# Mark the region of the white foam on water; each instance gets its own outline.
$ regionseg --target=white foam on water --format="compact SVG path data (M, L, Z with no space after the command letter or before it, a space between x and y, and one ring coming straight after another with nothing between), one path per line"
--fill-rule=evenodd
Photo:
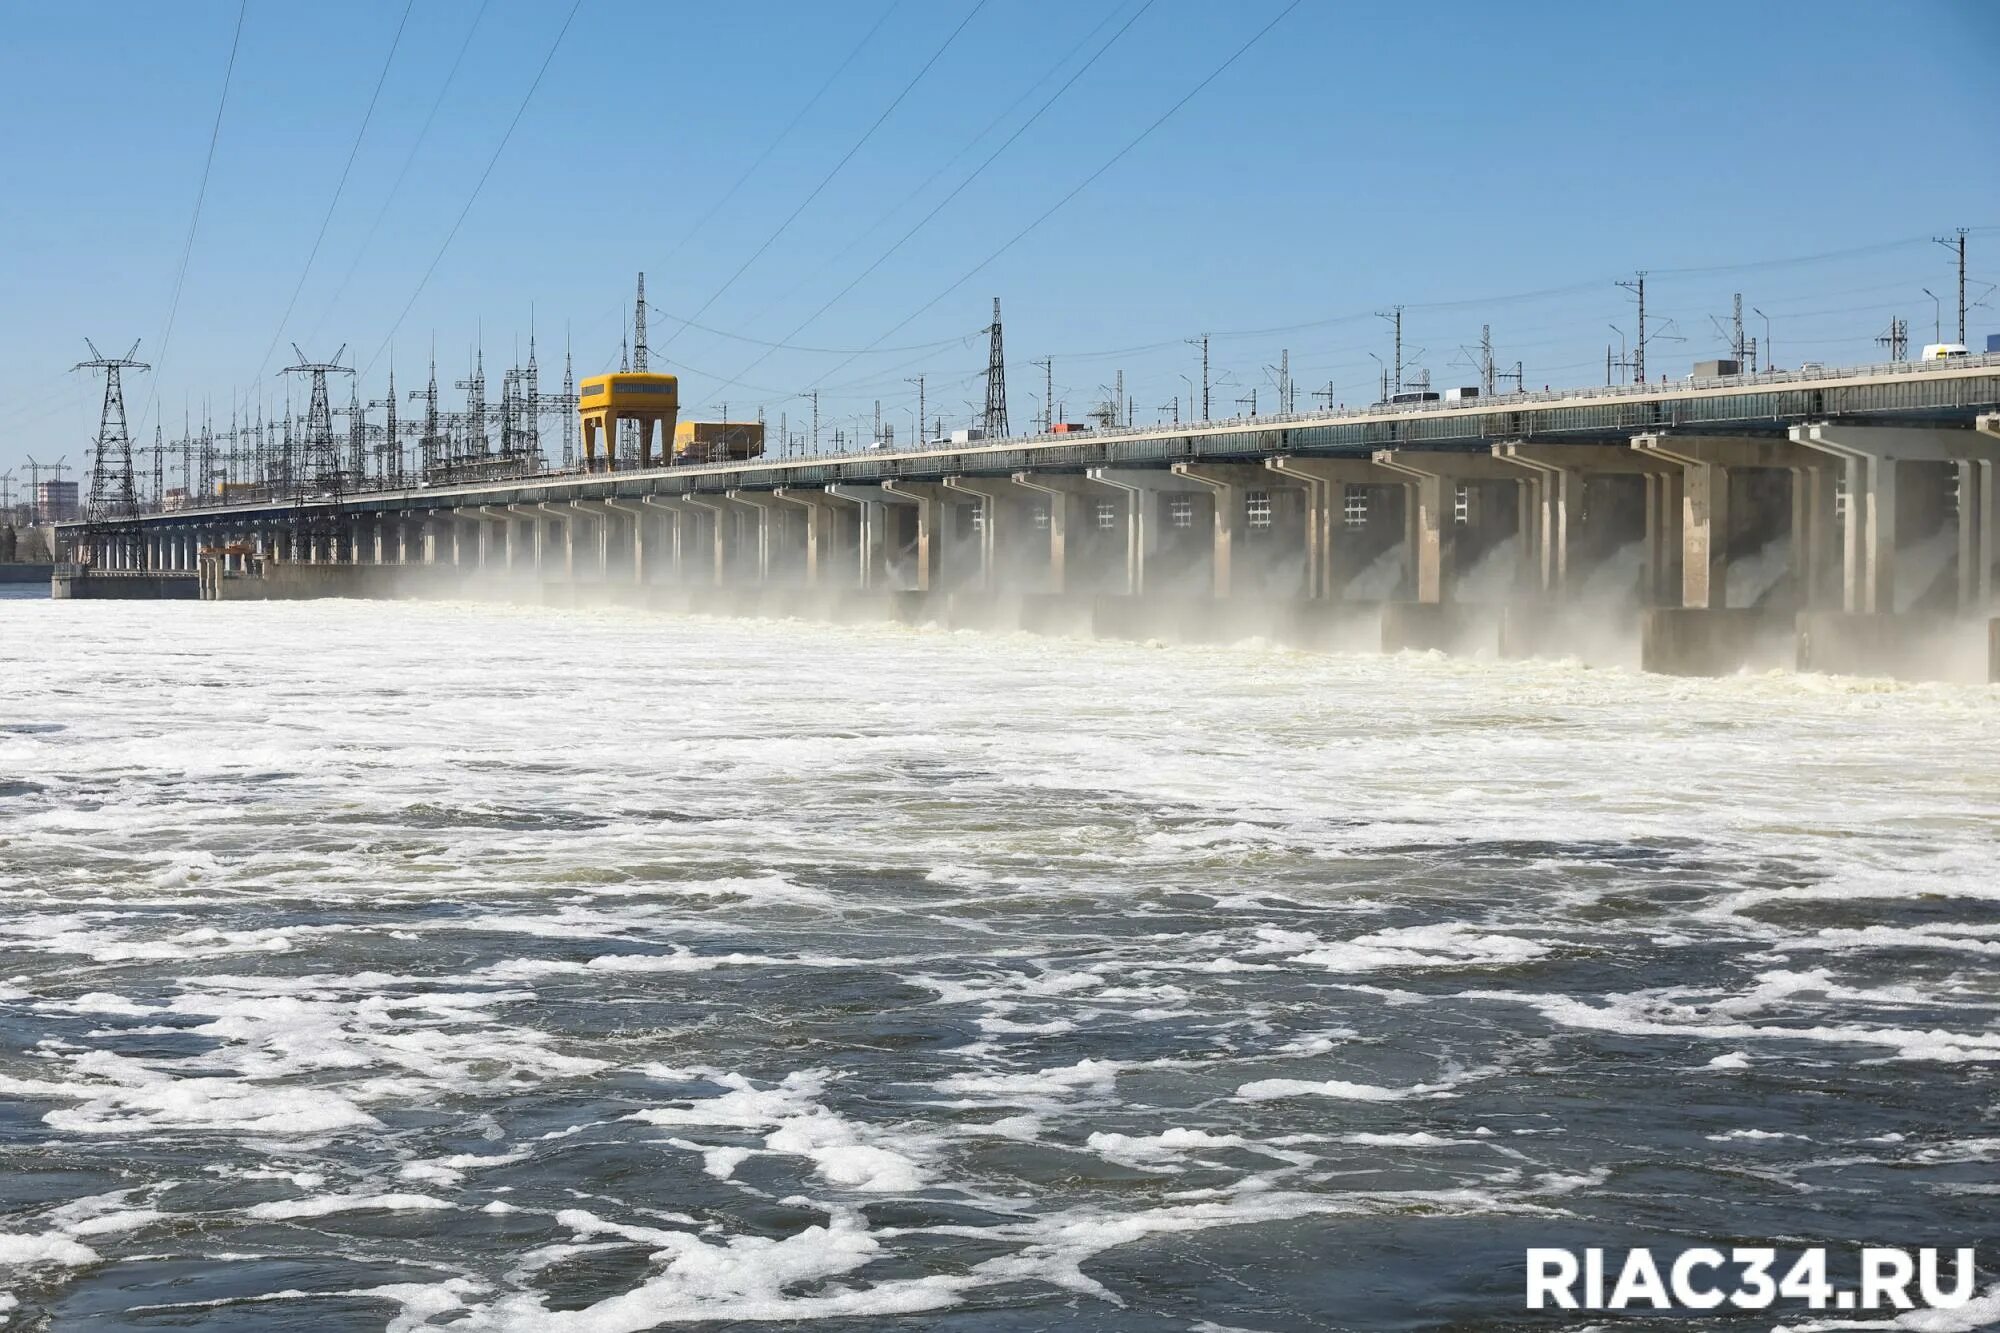
M762 1143L769 1152L807 1158L822 1178L842 1188L878 1193L908 1193L922 1188L925 1178L920 1163L912 1158L907 1139L892 1146L882 1141L886 1136L839 1115L820 1103L831 1075L825 1070L794 1071L773 1087L760 1089L740 1074L718 1074L710 1077L729 1090L718 1096L695 1100L683 1106L645 1109L625 1118L657 1126L711 1126L764 1131ZM706 1159L704 1170L726 1179L743 1158L730 1154Z
M1185 1156L1213 1153L1217 1150L1235 1149L1270 1157L1295 1165L1303 1165L1316 1160L1312 1154L1298 1152L1274 1143L1255 1140L1239 1134L1217 1133L1197 1128L1175 1127L1150 1135L1136 1135L1099 1131L1089 1135L1085 1146L1109 1160L1131 1165L1154 1167Z
M48 1111L41 1119L51 1127L71 1133L133 1135L180 1129L207 1129L268 1136L319 1135L335 1131L378 1126L379 1122L348 1097L326 1089L265 1086L218 1078L179 1078L157 1072L141 1062L107 1052L86 1052L66 1061L76 1081L57 1085L60 1096L77 1099L77 1106Z
M810 1226L780 1239L757 1236L728 1237L717 1243L690 1233L660 1231L646 1238L660 1271L634 1288L579 1309L550 1310L539 1292L519 1292L473 1308L454 1327L503 1333L635 1333L664 1324L708 1320L800 1320L892 1316L945 1308L956 1302L958 1292L974 1284L970 1279L940 1276L883 1282L864 1287L828 1287L823 1294L791 1295L786 1289L848 1275L876 1258L881 1245L853 1215L840 1212L823 1225Z
M292 1220L323 1217L340 1213L363 1212L449 1211L457 1206L449 1201L428 1195L404 1193L328 1196L298 1200L275 1201L252 1205L244 1210L246 1216L259 1220Z
M34 1235L13 1233L0 1233L0 1268L81 1267L99 1262L99 1255L92 1249L63 1234Z
M1449 1095L1453 1083L1419 1084L1399 1088L1337 1080L1317 1081L1279 1078L1252 1081L1238 1086L1235 1095L1239 1100L1254 1102L1305 1096L1364 1102L1390 1102Z
M508 1152L488 1155L468 1154L454 1154L432 1159L402 1163L397 1173L401 1179L427 1182L445 1186L454 1186L460 1183L468 1172L484 1168L510 1164L526 1160L532 1154L528 1148L519 1148Z
M1816 1002L1848 1002L1878 1007L1939 1005L1940 997L1917 986L1906 984L1860 987L1841 983L1827 967L1808 970L1776 969L1757 974L1752 987L1742 994L1710 1000L1705 1007L1711 1012L1733 1016L1796 1008L1802 1000Z
M952 1075L935 1085L941 1091L986 1101L1035 1106L1081 1094L1105 1098L1113 1093L1120 1072L1135 1065L1130 1062L1086 1058L1070 1065L1023 1072L967 1073Z
M1550 952L1544 944L1510 935L1488 932L1463 922L1378 929L1346 941L1326 941L1295 931L1277 933L1263 928L1256 933L1267 941L1254 952L1286 952L1293 962L1314 965L1345 974L1376 971L1511 966L1542 958Z
M1338 1142L1360 1146L1429 1148L1434 1147L1479 1146L1479 1138L1455 1138L1437 1135L1426 1131L1413 1131L1398 1133L1355 1132L1339 1136Z
M1573 997L1490 991L1466 992L1459 997L1529 1005L1560 1027L1634 1035L1672 1036L1736 1042L1757 1039L1886 1048L1896 1059L1950 1063L2000 1061L2000 1032L1964 1032L1868 1027L1857 1024L1786 1027L1709 1021L1701 1013L1659 997L1640 995L1608 995L1599 1003L1587 1003Z

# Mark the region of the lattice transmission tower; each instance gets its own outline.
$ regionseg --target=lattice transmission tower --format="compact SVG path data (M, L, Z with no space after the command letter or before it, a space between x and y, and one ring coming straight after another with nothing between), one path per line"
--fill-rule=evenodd
M124 357L106 357L86 338L92 358L77 364L72 370L97 369L105 372L105 388L98 433L96 438L87 514L90 520L130 518L138 513L132 448L122 388L122 372L127 369L148 370L151 366L135 359L138 341Z
M1000 298L995 297L993 304L993 320L988 331L990 335L989 362L986 373L986 397L983 425L988 438L1003 438L1009 434Z
M305 432L305 465L291 478L295 491L302 491L304 482L309 480L312 490L337 496L343 488L342 459L334 436L327 376L332 373L355 374L352 368L339 364L338 359L345 350L344 343L330 362L312 363L297 344L293 344L299 362L279 373L296 373L310 375L310 397Z
M93 553L107 538L128 546L134 539L129 526L138 513L132 445L122 387L122 372L129 369L148 370L151 366L135 359L139 344L137 340L124 357L106 357L86 338L92 358L77 364L72 370L94 369L104 371L105 387L86 510L86 553Z

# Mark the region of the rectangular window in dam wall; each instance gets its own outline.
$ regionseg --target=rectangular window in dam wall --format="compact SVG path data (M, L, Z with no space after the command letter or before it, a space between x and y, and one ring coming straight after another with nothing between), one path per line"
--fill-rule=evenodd
M1045 532L1049 530L1051 523L1050 510L1046 507L1038 506L1033 509L1033 525L1035 530L1039 532Z
M1368 520L1368 498L1365 491L1356 487L1348 487L1345 492L1343 502L1343 524L1347 527L1366 527Z
M1271 527L1273 519L1272 501L1269 491L1250 491L1245 493L1245 515L1248 527L1255 529L1267 529Z
M1168 502L1168 516L1171 527L1181 529L1192 528L1194 523L1194 504L1192 498L1185 496L1174 496Z
M973 505L967 507L967 521L970 531L977 533L984 531L985 521L985 505Z
M1454 496L1454 522L1458 524L1468 524L1470 520L1471 503L1469 486L1462 483L1456 486Z
M1119 514L1117 504L1106 501L1097 503L1095 510L1096 527L1101 531L1115 530L1119 525Z

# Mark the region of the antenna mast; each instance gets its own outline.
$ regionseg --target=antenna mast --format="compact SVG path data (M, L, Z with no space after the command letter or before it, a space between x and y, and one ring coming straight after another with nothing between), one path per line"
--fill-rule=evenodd
M632 370L636 372L646 372L650 368L646 318L647 312L645 290L645 276L642 270L637 276L637 290L633 329Z

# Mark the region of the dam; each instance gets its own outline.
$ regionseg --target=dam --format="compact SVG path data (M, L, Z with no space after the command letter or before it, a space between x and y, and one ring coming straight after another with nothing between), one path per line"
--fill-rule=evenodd
M790 457L733 456L697 463L674 451L674 376L606 376L584 383L585 465L560 473L257 496L61 527L55 596L226 599L467 595L823 618L882 618L984 628L1212 641L1259 638L1301 647L1424 649L1476 655L1606 655L1657 671L1697 675L1782 667L1843 674L1982 680L1996 677L1994 467L2000 460L2000 354L1835 369L1823 367L1293 414Z

